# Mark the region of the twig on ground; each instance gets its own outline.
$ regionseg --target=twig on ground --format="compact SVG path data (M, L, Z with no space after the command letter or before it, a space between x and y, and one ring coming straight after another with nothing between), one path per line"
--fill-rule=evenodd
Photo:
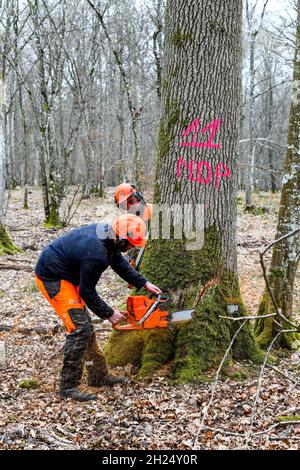
M300 425L300 421L294 420L286 420L288 421L283 421L276 423L272 425L267 429L266 430L257 432L252 435L252 437L257 437L257 436L269 433L270 431L278 427L278 426L287 425L296 424Z
M286 234L275 240L271 243L259 254L260 258L260 263L262 268L263 274L264 279L271 299L274 307L277 314L277 316L281 317L285 322L294 328L296 328L296 332L300 332L300 325L297 325L292 322L283 314L281 310L278 306L274 295L269 282L263 257L265 254L273 245L278 243L285 239L290 237L294 235L300 231L300 227Z
M200 433L205 427L204 423L209 411L213 401L216 389L219 379L220 373L227 357L232 347L234 341L239 332L240 332L247 322L247 320L245 320L239 327L234 334L226 351L218 368L212 388L212 390L209 402L205 410L204 410L202 418L200 424L196 433L194 437L193 450L197 450L199 446L199 435Z
M246 436L246 438L244 448L247 449L248 447L249 442L252 436L252 432L254 424L254 418L262 385L262 381L264 372L269 355L273 346L277 339L281 334L290 332L294 332L296 330L281 330L273 339L266 352L263 364L262 364L259 378L257 390L254 402L253 409L251 417L250 425L250 429Z
M278 374L283 376L283 377L287 379L296 385L296 386L300 384L300 381L295 380L295 379L290 377L282 372L280 370L269 364L266 364L266 368L267 367L273 370L278 373Z

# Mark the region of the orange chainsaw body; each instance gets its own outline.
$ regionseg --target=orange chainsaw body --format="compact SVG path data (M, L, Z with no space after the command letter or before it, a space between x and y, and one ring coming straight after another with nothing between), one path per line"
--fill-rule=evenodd
M127 319L128 323L125 325L114 325L113 328L117 330L139 330L159 328L167 328L169 323L168 318L169 314L168 311L161 310L160 306L157 306L151 313L143 322L140 326L138 322L142 320L143 316L149 311L156 301L146 296L129 296L127 299ZM161 303L162 303L166 300L162 300Z

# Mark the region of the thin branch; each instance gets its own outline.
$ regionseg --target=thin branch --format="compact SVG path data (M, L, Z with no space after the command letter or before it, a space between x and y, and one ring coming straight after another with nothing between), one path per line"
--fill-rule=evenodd
M228 347L218 368L215 378L209 402L204 412L200 423L197 431L194 437L193 450L197 450L199 445L199 437L200 431L204 429L205 426L204 423L208 414L208 412L212 404L214 397L217 385L219 381L219 377L224 364L227 357L231 349L235 339L247 322L247 320L245 320L239 327L236 331L232 338Z
M289 420L287 421L283 421L276 423L271 426L266 430L264 431L260 431L253 434L253 437L269 433L272 430L278 427L278 426L294 424L300 424L300 421L298 420Z
M280 82L275 84L269 88L260 93L259 93L254 96L254 100L255 99L269 92L273 89L284 84L293 81L289 79L290 80L283 80Z
M282 236L271 243L261 252L260 253L260 263L262 267L263 275L269 294L277 314L280 317L287 323L294 328L296 328L296 331L300 332L300 326L296 325L283 315L277 304L276 300L270 285L266 271L266 267L265 266L263 257L264 255L271 247L285 239L286 239L294 235L299 232L300 232L300 228L298 228Z
M262 385L262 381L265 368L271 351L277 339L280 335L284 333L295 332L295 330L294 330L288 329L290 330L282 330L279 332L277 334L273 339L269 346L265 355L264 361L261 367L261 369L259 377L257 390L254 402L253 407L250 424L250 429L246 436L245 444L244 448L247 449L248 447L249 442L252 436L252 432L254 424L254 418L256 411L257 406Z
M219 318L233 320L231 321L246 320L256 320L260 318L276 317L276 313L272 313L274 314L270 314L258 316L249 316L235 317L223 316L219 315Z

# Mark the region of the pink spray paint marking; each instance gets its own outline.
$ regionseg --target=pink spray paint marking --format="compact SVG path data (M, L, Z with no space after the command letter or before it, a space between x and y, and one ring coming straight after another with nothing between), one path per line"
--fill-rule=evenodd
M182 135L183 139L192 133L192 142L185 141L178 144L184 147L195 147L218 148L222 148L221 144L217 144L213 143L213 140L217 131L221 124L221 119L216 119L209 124L205 128L200 128L200 118L196 118L187 128ZM196 164L197 173L195 178L193 175L193 169L195 162L191 159L188 164L184 159L180 157L177 162L176 178L181 178L181 169L183 165L188 171L188 177L189 181L197 182L203 184L209 184L213 176L213 170L211 164L206 161L201 161ZM221 178L230 177L232 173L230 169L223 163L217 163L215 169L215 186L219 190ZM209 131L209 138L207 142L197 142L197 132L204 133ZM205 167L207 172L206 178L202 176L203 167Z
M212 177L212 172L211 165L206 161L201 161L196 164L197 170L197 177L195 178L188 178L192 181L195 181L206 185L207 184L211 181ZM202 176L202 167L205 166L207 170L207 177L204 179Z
M221 144L214 144L213 141L218 128L220 127L221 121L220 119L216 119L209 124L205 128L199 129L200 125L200 118L196 118L187 128L182 135L183 139L187 137L191 132L193 135L192 142L182 142L178 144L184 147L188 146L193 147L219 148L222 148ZM210 131L209 138L207 142L197 142L197 132L206 133L204 132Z
M219 189L220 183L220 179L223 177L230 177L231 175L231 170L223 163L218 163L216 166L216 178L215 176L216 182L216 188ZM224 170L225 168L225 173L222 173L220 170L221 166Z
M193 176L193 168L195 163L192 159L189 163L186 163L184 159L180 157L177 162L177 167L176 176L178 179L181 178L181 169L183 165L188 171L188 178L190 181L197 182L203 184L209 184L212 179L213 174L213 170L209 162L205 161L201 161L196 163L197 173L196 177ZM217 163L215 170L215 185L218 190L220 185L221 178L226 177L231 177L231 170L223 163ZM206 178L203 178L202 173L202 167L205 166L207 171L207 175ZM226 171L220 171L224 169Z

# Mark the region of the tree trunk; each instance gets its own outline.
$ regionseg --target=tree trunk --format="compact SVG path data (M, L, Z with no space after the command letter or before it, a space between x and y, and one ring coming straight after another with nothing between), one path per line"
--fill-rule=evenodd
M292 99L290 114L287 151L285 161L284 174L275 240L300 226L300 173L299 169L300 161L299 149L300 145L300 104L299 99ZM293 295L295 278L300 254L300 235L298 234L275 245L273 250L269 276L269 282L274 294L277 305L285 316L291 319L292 315ZM257 320L256 331L258 341L261 346L266 347L277 333L278 328L274 322L274 316L266 319ZM300 77L300 1L298 1L298 10L293 80L295 86L299 83ZM281 334L279 344L284 347L295 348L300 346L299 335L294 333ZM259 307L259 315L274 313L274 307L266 289Z
M253 180L255 151L254 142L254 57L255 37L252 32L250 36L250 80L249 103L249 152L247 160L248 162L248 166L246 176L246 189L245 198L246 206L251 206L252 202L252 198Z
M273 84L270 78L270 81L269 86L270 90L267 99L268 112L267 117L268 132L268 136L271 140L272 135L273 119L273 108L274 106L273 91L271 88ZM268 152L268 156L270 172L271 185L271 189L272 193L276 193L276 178L275 174L274 157L274 153L275 155L274 149L270 146L269 145Z
M4 172L5 150L4 111L4 81L0 72L0 254L13 254L21 250L14 246L3 224L4 194L5 189L4 178Z
M188 203L195 216L197 204L205 204L204 235L204 244L202 248L191 250L184 240L151 239L148 243L142 267L142 273L156 284L171 291L170 310L192 307L200 290L208 281L219 278L219 284L208 290L197 306L195 318L188 324L184 324L175 330L153 330L124 333L113 332L105 349L107 360L112 365L131 363L138 367L140 377L150 375L171 361L176 379L182 382L203 377L203 372L220 361L236 328L236 323L221 319L219 315L227 315L228 304L238 305L239 315L243 315L245 309L240 295L237 270L236 235L236 168L239 131L240 86L242 1L224 0L217 2L210 0L195 0L188 2L181 0L168 0L165 13L165 50L163 70L162 111L159 135L156 180L154 190L154 203L172 208L182 208ZM221 144L222 148L179 146L180 136L190 123L199 117L202 129L217 118L221 119L221 125L212 144ZM233 356L242 359L261 360L261 355L249 326L245 326L239 334L233 348ZM209 176L200 174L194 175L182 169L180 178L175 177L179 157L184 159L186 166L192 162L209 161L215 177L209 184L200 183ZM231 170L231 177L222 177L217 189L215 172L218 162ZM197 141L207 142L210 135L207 131L197 135ZM179 228L173 216L171 234Z

